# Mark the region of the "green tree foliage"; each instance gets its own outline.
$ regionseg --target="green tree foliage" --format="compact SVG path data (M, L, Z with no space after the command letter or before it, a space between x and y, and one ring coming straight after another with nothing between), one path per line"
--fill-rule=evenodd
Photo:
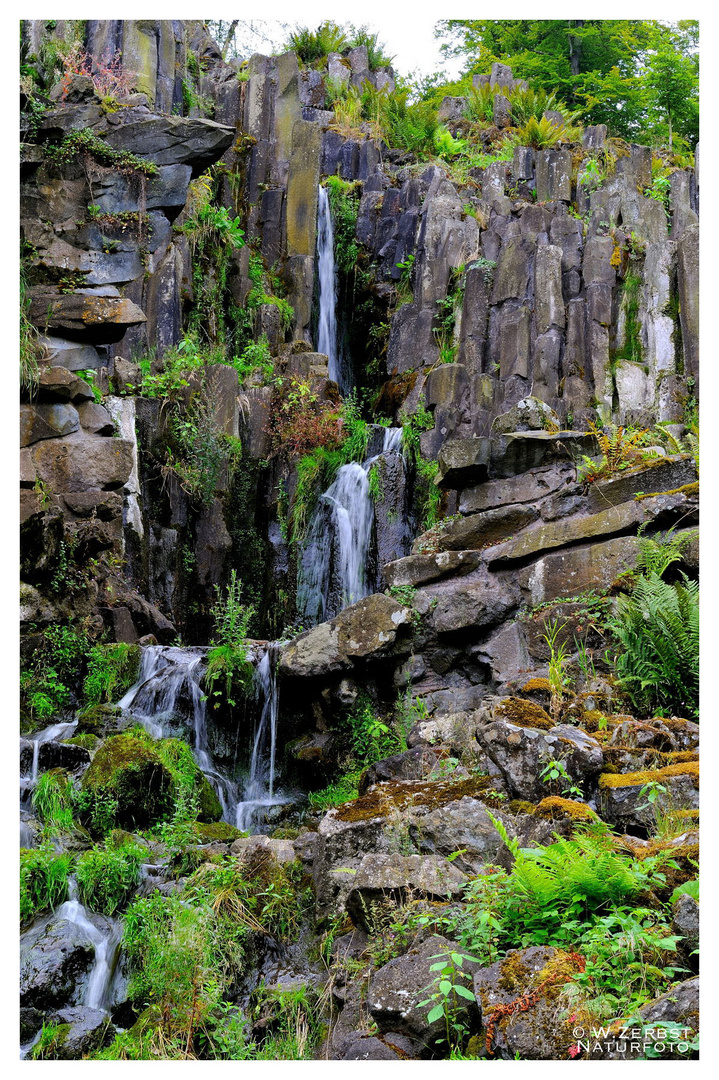
M510 64L516 77L527 79L533 87L556 92L574 108L583 108L586 123L606 123L613 134L635 139L640 133L660 139L668 132L668 117L672 114L673 129L694 143L697 136L698 66L698 24L694 19L671 24L650 20L613 20L605 19L465 20L451 19L440 22L436 32L444 41L442 49L446 56L466 56L465 78L488 71L494 61Z

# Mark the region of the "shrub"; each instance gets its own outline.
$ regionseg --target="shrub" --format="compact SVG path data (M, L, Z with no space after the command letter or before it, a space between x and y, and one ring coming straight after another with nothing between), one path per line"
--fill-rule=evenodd
M153 162L148 161L126 150L117 151L89 129L75 129L68 133L59 144L47 147L46 158L53 164L60 166L69 162L77 156L92 157L100 164L124 173L139 173L148 177L156 175L159 167Z
M336 405L322 398L310 387L309 383L293 376L277 387L269 411L267 428L273 453L305 454L319 446L331 449L339 446L343 439L340 409Z
M356 226L362 185L358 182L346 182L338 176L329 176L326 183L333 220L335 257L337 269L341 274L350 274L354 272L358 254L358 248L356 238Z
M52 910L67 899L68 891L68 878L72 865L72 856L68 853L57 854L49 843L38 849L22 849L20 855L20 921L28 921L40 912Z
M682 574L683 582L673 585L663 581L657 572L652 571L635 581L631 595L623 595L618 598L615 612L608 625L620 647L616 654L616 673L621 685L639 711L644 715L669 712L697 717L699 704L699 586Z
M110 916L125 906L139 882L139 867L144 849L132 843L126 843L116 848L109 847L95 848L80 855L77 861L76 872L81 902L94 911Z
M237 371L240 383L244 383L254 372L261 371L265 381L272 376L274 368L267 337L263 335L260 340L251 342L247 345L240 356L235 356L232 361L233 365Z
M72 78L78 75L89 77L92 81L97 95L102 99L114 99L132 92L137 75L125 69L122 63L122 54L118 49L111 58L107 52L100 58L94 57L83 48L79 42L75 42L62 57L64 72L62 84L62 98L64 102Z

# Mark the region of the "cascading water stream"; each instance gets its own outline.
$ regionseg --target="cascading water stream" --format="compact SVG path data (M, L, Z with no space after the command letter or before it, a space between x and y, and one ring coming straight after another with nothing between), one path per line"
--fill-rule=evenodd
M381 455L401 454L402 428L388 428L384 430L381 451L370 456L362 463L352 462L340 468L333 483L320 498L308 530L299 571L297 604L306 622L312 625L332 617L344 608L369 594L373 586L368 569L368 560L375 521L375 509L370 488L369 471Z
M223 820L233 824L237 794L235 785L218 771L208 750L206 706L206 697L200 686L203 662L206 652L205 648L182 648L167 646L147 646L143 651L140 672L136 683L119 702L119 707L132 713L155 739L178 733L171 728L180 711L189 707L192 726L192 742L195 759L215 790L223 810Z
M85 908L77 898L77 889L75 879L71 876L68 881L68 899L54 913L54 921L65 920L78 926L86 935L94 947L94 962L87 981L81 1004L87 1007L107 1011L110 1004L113 979L117 963L122 934L122 923L112 919L108 932L104 932L91 921Z
M251 830L255 817L261 816L261 812L272 807L285 804L291 800L276 791L276 765L277 731L279 708L279 690L277 682L277 667L280 649L276 643L270 643L255 670L255 686L258 698L262 703L259 720L255 731L248 778L236 811L236 826L244 830Z
M339 358L336 309L337 305L337 277L334 253L334 234L328 193L326 188L320 185L318 197L317 246L318 295L319 307L317 347L318 352L328 355L328 378L338 383L341 393L345 389L340 383L341 376Z

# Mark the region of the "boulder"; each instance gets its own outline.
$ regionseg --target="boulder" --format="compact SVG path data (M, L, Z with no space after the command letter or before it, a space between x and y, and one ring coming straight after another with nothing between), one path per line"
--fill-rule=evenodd
M590 590L607 590L622 573L635 568L639 552L638 542L635 536L625 536L598 543L590 543L549 554L519 571L518 581L529 602L534 605L545 603L557 597L573 596Z
M106 409L101 404L94 402L83 402L78 408L78 413L82 429L90 433L101 436L112 436L115 432L115 427L112 418Z
M539 514L535 507L526 505L504 506L452 520L444 524L442 528L433 530L434 544L439 551L453 550L457 551L476 550L487 547L497 551L493 546L504 538L513 536L528 525L537 520ZM421 552L427 533L414 540L413 548L414 552ZM507 547L516 541L509 541Z
M565 1058L572 1042L572 1023L567 1017L568 1009L561 1010L560 995L563 989L583 967L583 960L577 958L576 954L545 946L534 946L526 949L510 950L502 960L476 973L474 977L474 989L491 1057L508 1060L555 1060ZM521 1006L514 1009L507 1008L513 1003Z
M700 926L699 903L692 897L686 894L681 894L673 906L672 915L672 928L675 934L679 934L682 939L680 947L689 966L694 970L698 970L698 956L693 955L699 947L699 934Z
M47 367L41 372L38 387L38 397L41 402L72 402L76 405L82 402L94 400L93 391L87 382L79 377L75 372L58 365Z
M567 486L574 483L575 471L574 466L558 464L534 470L516 477L486 482L463 490L460 495L459 508L460 513L467 514L484 511L506 505L538 501Z
M134 443L128 440L118 438L108 439L78 431L61 439L46 439L32 449L32 461L37 475L54 493L82 492L94 489L118 489L127 482L133 467Z
M552 427L559 429L559 417L550 406L536 398L530 396L522 399L507 412L496 417L492 424L492 434L504 434L521 431L535 431L546 430Z
M486 557L489 564L503 564L526 558L540 552L586 540L636 531L639 526L658 519L665 525L682 519L686 525L696 518L698 507L698 491L691 487L674 493L665 493L623 503L591 515L548 523L528 531L521 536L491 549Z
M49 1022L59 1026L61 1030L53 1050L53 1059L62 1060L79 1060L88 1057L105 1046L112 1040L114 1029L107 1014L101 1010L82 1006L61 1009L50 1017Z
M460 580L449 592L438 597L432 620L434 627L438 634L445 634L493 626L503 621L515 605L514 597L496 582L473 581L467 584Z
M82 790L89 796L90 808L87 812L88 823L92 824L92 806L96 801L111 800L115 804L114 821L116 826L132 830L146 828L172 815L178 794L178 781L153 741L127 733L111 736L102 743L82 779ZM198 820L204 822L218 821L222 815L221 806L209 783L198 767L195 772L195 788L199 805ZM167 740L166 745L171 746L176 740Z
M443 1016L429 1024L426 1020L432 1006L419 1006L431 993L431 984L435 981L437 973L429 970L431 966L451 951L464 952L456 943L434 934L422 943L414 946L404 955L392 960L377 972L370 983L367 1000L369 1009L380 1030L398 1032L407 1035L423 1044L426 1054L436 1051L445 1034L445 1021ZM458 1020L466 1025L470 1031L478 1029L478 1011L475 1003L457 995L452 995L452 1005ZM464 960L462 970L472 976L478 969L478 964ZM464 985L470 985L468 980L461 980Z
M363 795L373 784L391 780L423 780L429 777L438 761L437 755L427 748L421 747L416 747L382 760L371 765L362 773L358 787L359 794Z
M247 837L239 837L233 841L230 849L233 854L245 857L252 857L261 851L268 853L278 864L287 864L295 861L296 857L293 841L288 839L275 839L262 835L257 834Z
M93 943L87 932L76 923L68 921L61 915L54 921L45 921L27 931L21 939L20 989L21 1005L35 1007L43 1010L64 1005L77 1000L81 992L83 979L92 964L95 950Z
M20 446L24 447L44 439L50 439L64 436L78 430L79 422L78 410L71 404L57 404L20 405Z
M521 727L504 720L495 720L488 724L478 726L477 739L482 748L497 766L514 798L536 801L549 792L540 774L549 760L561 760L573 781L587 789L592 785L603 766L603 754L600 744L580 729L565 725L558 725L547 731L529 727Z
M438 482L443 488L460 489L474 483L478 483L487 478L490 452L489 438L449 439L444 442L439 453L438 462Z
M368 853L362 859L346 901L346 909L356 926L370 933L376 932L388 910L403 903L410 896L419 896L433 900L448 899L460 892L467 879L461 871L444 857L435 855Z
M357 663L387 659L408 652L410 647L405 630L411 626L410 610L384 594L373 594L346 608L331 622L320 624L296 638L282 650L279 672L285 677L297 677L312 678L352 668Z
M37 327L44 331L51 329L64 331L96 344L117 342L122 338L128 328L146 322L146 316L132 300L118 296L88 295L77 292L64 294L50 292L47 286L32 288L29 318Z
M413 555L385 564L383 571L388 586L409 586L413 587L450 577L457 577L470 573L480 565L481 555L476 551L460 551L446 550L435 554Z
M639 1009L638 1014L641 1024L633 1020L631 1027L614 1025L609 1029L608 1037L596 1042L589 1042L589 1052L586 1057L609 1060L646 1060L646 1049L654 1046L661 1047L667 1051L665 1060L676 1060L678 1055L670 1050L673 1043L692 1042L699 1029L699 1009L700 995L699 978L695 977L675 985L663 995ZM675 1026L681 1030L675 1035L667 1036L667 1030Z
M443 806L413 815L409 830L412 841L420 851L447 857L454 854L452 865L464 873L472 875L480 873L484 865L497 862L500 852L506 851L503 842L490 818L485 805L478 799L469 796L465 796ZM502 821L511 837L516 834L516 828L510 816L495 810L492 814Z

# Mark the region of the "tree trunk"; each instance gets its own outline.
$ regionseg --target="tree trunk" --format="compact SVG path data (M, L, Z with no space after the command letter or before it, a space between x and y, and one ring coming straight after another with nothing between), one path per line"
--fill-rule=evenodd
M577 77L580 73L580 66L582 49L581 44L581 39L574 36L571 32L572 26L580 27L584 25L584 20L569 20L570 32L568 39L569 45L569 57L572 76Z

